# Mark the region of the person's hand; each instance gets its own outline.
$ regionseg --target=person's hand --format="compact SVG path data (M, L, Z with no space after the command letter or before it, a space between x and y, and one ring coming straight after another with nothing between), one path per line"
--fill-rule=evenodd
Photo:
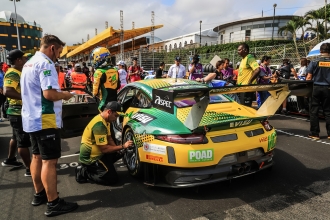
M68 100L73 97L73 93L72 95L71 93L67 91L64 91L62 92L64 96L63 98L64 100Z
M202 80L199 78L197 78L194 80L200 82Z
M123 146L125 150L126 149L132 146L133 145L133 141L131 140L127 141Z

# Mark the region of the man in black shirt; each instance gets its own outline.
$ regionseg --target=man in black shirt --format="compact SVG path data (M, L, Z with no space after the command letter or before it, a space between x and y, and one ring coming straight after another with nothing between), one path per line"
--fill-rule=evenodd
M159 68L156 72L155 78L163 78L163 72L165 64L164 62L161 62Z
M306 80L312 80L314 81L312 97L311 96L310 117L310 133L308 137L316 140L320 139L319 135L320 131L318 114L319 112L319 107L321 104L325 116L328 139L330 139L330 43L323 43L320 48L321 57L311 62L307 68L307 76Z

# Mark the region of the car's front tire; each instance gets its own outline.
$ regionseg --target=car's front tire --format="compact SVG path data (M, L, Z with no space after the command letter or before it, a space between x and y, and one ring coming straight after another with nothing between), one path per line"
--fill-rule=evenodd
M127 149L124 154L123 158L124 162L125 163L130 174L131 175L135 177L141 177L143 172L143 166L144 164L140 162L138 150L137 142L135 138L133 130L131 128L127 128L124 133L123 142L123 144L127 142L128 140L132 140L133 142L133 146Z

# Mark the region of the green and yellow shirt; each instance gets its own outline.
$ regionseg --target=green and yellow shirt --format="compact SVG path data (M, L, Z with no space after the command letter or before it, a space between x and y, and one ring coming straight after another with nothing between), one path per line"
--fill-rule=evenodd
M15 89L18 93L21 93L20 83L21 71L18 70L13 68L9 68L6 73L5 75L4 82L4 87L11 87ZM20 100L8 98L9 104L9 108L8 108L6 113L9 115L16 115L20 116L21 114L22 100Z
M249 54L244 58L243 58L240 64L239 69L237 81L237 85L248 85L248 83L253 74L254 70L258 68L259 66L253 55ZM256 80L255 80L251 83L256 84Z
M83 133L80 148L80 152L79 161L84 164L89 165L95 162L100 159L103 155L103 153L102 153L97 145L107 145L108 143L108 136L111 135L110 130L110 123L108 123L100 116L102 115L97 115L91 120L85 129Z

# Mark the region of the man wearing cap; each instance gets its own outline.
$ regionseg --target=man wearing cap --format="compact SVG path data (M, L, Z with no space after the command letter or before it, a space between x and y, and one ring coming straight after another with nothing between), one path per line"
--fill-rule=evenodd
M4 88L3 92L8 98L9 106L7 110L7 114L12 128L13 135L10 141L9 146L9 151L8 158L2 162L2 166L21 167L22 163L16 160L15 154L18 146L18 152L22 159L26 168L25 176L31 176L30 169L31 160L29 148L31 144L29 135L23 131L22 119L21 114L22 105L20 83L21 72L23 67L27 60L27 55L29 54L25 54L20 50L16 49L8 52L7 58L12 66L12 67L7 70L4 80Z
M184 66L179 62L181 62L181 58L177 56L176 58L175 56L175 64L172 65L169 69L167 76L167 78L184 78L186 74L186 70Z
M125 62L121 60L117 63L118 68L119 68L118 70L119 78L121 86L120 89L122 89L127 83L127 73L125 69Z
M137 63L137 59L135 56L133 59L133 65L129 67L128 72L128 78L129 82L133 82L141 80L141 75L143 72L141 68Z
M118 180L118 176L113 164L123 156L122 153L117 153L132 146L133 142L130 140L122 145L116 145L113 139L114 137L110 130L111 123L115 121L119 115L117 112L121 112L121 106L118 102L112 101L113 102L108 102L103 111L92 119L83 132L80 148L79 162L81 162L81 166L76 167L75 174L76 172L76 181L79 183L85 183L89 180L98 184L107 185L115 184Z

